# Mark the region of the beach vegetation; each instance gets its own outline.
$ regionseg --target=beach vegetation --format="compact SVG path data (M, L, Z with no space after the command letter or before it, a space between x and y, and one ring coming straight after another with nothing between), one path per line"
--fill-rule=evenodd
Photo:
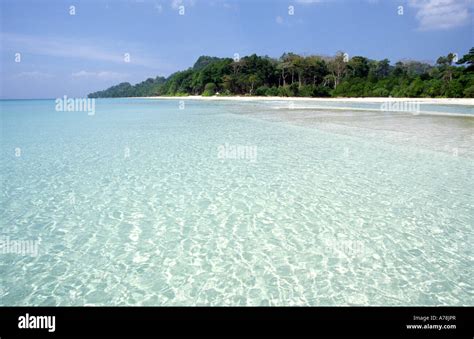
M474 85L474 47L458 60L457 55L450 53L437 59L435 65L414 60L404 60L391 64L388 59L374 60L361 56L348 57L347 53L338 52L333 57L313 55L304 56L293 53L285 53L278 59L254 54L240 58L223 58L207 56L200 56L193 66L186 70L175 72L166 78L161 76L147 79L135 85L125 82L101 91L89 94L89 98L110 97L173 96L192 95L210 96L217 95L303 97L433 97L472 98Z

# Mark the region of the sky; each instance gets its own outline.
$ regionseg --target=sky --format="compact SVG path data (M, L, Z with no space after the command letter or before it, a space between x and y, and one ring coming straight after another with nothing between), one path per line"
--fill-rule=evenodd
M388 58L392 64L399 60L409 59L434 63L439 56L453 52L461 56L474 46L473 16L474 0L189 0L0 0L0 99L81 97L122 82L136 83L151 77L165 76L192 66L200 55L231 57L238 53L240 57L252 54L280 57L285 51L306 55L333 55L339 51L347 52L350 57L360 55L377 60Z

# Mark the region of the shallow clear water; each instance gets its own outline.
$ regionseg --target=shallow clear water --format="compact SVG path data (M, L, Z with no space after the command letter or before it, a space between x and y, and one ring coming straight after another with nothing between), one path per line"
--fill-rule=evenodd
M400 113L405 111L409 112L413 110L413 114L426 114L463 115L474 116L474 109L472 105L448 104L437 104L424 101L406 101L402 99L392 98L388 101L376 102L352 102L342 100L338 101L334 99L318 101L304 100L299 99L295 101L290 100L286 101L277 100L270 102L270 107L279 109L298 108L308 109L317 108L340 109L345 108L349 108L355 111L365 110L372 111L391 111ZM269 104L268 100L265 104Z
M274 103L201 102L183 99L186 107L179 109L179 100L133 100L97 100L95 116L82 112L55 112L54 101L1 101L0 168L0 236L15 240L39 240L38 256L0 253L0 305L474 305L473 270L474 181L473 118L419 116L371 112L274 109ZM228 150L235 146L250 151L235 157L231 151L222 156L222 146ZM467 107L449 108L470 114Z

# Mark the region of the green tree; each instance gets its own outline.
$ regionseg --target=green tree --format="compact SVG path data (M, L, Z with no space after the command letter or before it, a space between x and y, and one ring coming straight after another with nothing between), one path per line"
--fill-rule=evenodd
M205 86L203 94L203 96L211 96L215 95L216 89L216 85L213 83L207 83Z
M435 66L413 60L400 61L391 66L388 59L377 61L368 59L362 56L356 56L347 61L343 52L338 52L334 57L302 56L292 53L285 53L278 59L253 54L237 60L207 56L200 56L191 68L173 73L167 78L161 77L149 78L134 85L124 82L104 90L88 94L90 98L109 97L128 97L162 95L174 95L178 96L191 94L214 95L218 92L224 95L240 94L251 95L309 96L353 96L436 97L473 97L474 81L474 47L454 65L455 56L451 54L438 58Z
M340 82L343 76L345 75L347 66L345 59L345 54L342 52L338 52L335 57L331 60L329 62L328 67L333 79L333 84L334 88L336 88Z
M350 76L358 78L363 78L367 77L369 70L368 59L364 57L359 56L355 56L349 61L347 65Z
M459 65L467 64L466 70L472 72L474 72L474 47L473 47L469 50L468 54L466 54L456 63Z

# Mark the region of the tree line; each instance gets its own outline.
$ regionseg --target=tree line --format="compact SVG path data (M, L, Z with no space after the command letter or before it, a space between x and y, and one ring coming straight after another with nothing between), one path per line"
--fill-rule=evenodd
M458 60L453 53L438 58L435 65L410 60L398 62L391 66L389 59L372 60L362 56L349 57L344 52L338 52L334 57L316 56L303 56L287 52L277 59L253 54L242 58L224 58L201 56L191 68L171 74L168 78L162 77L150 78L135 85L125 82L107 89L89 94L90 98L116 97L171 96L201 95L205 96L224 95L329 97L431 97L474 98L474 46L468 53Z

